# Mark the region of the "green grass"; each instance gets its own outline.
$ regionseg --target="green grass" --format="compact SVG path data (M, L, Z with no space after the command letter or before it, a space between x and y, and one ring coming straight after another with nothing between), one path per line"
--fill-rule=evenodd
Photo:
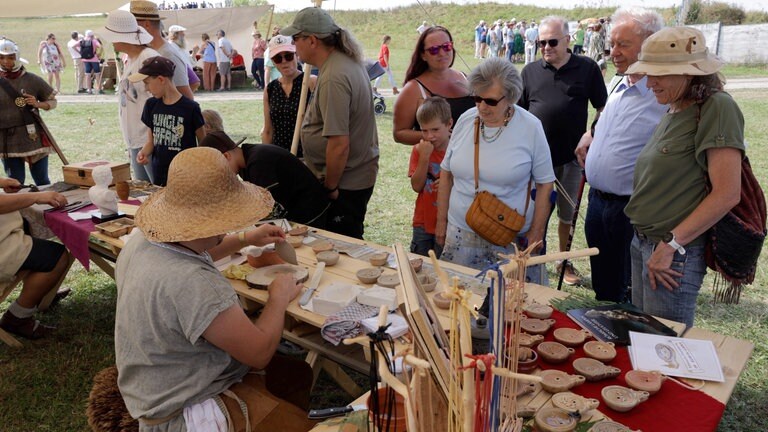
M54 336L42 341L24 341L25 347L17 351L0 344L0 430L11 432L44 431L82 431L88 429L84 413L93 374L114 362L113 344L115 283L98 270L88 273L76 264L64 283L75 291L54 310L42 316L43 321L58 324L60 331ZM711 278L705 282L698 303L696 326L754 342L755 350L737 385L718 430L768 431L765 409L768 405L768 298L768 258L763 253L754 286L747 288L739 305L712 305ZM400 8L385 12L337 12L337 20L359 36L371 58L377 53L381 34L386 33L393 35L392 56L396 78L401 82L416 37L415 28L422 19L442 23L454 31L459 51L469 66L457 60L456 67L467 72L478 62L473 57L471 30L478 19L494 17L541 17L549 12L535 8L501 6L483 3L482 8L426 4L429 17L417 8ZM407 244L410 240L410 223L415 195L410 188L406 173L410 148L394 143L391 137L393 98L387 100L388 111L377 119L381 153L379 176L366 220L366 239L385 245L398 241ZM42 114L71 161L99 158L126 160L126 154L117 123L117 102L104 104L60 104L58 109ZM744 113L749 153L757 176L767 185L768 159L767 90L735 90L733 94ZM71 29L97 28L103 24L103 17L0 20L1 32L20 42L27 58L44 34L52 31L64 38ZM262 123L262 102L250 101L203 103L202 109L216 109L224 116L226 130L235 136L249 136L249 142L257 142ZM317 407L348 403L348 398L325 379L312 397ZM729 66L725 70L726 77L767 76L765 66L744 67ZM56 157L51 157L50 173L53 180L62 180L61 165ZM609 11L578 11L570 17L606 15ZM62 88L66 93L72 89L71 71L66 71ZM582 229L577 229L574 248L586 246ZM292 14L276 15L275 23L287 24ZM577 268L588 274L588 264L577 261ZM556 241L554 229L549 230L550 245ZM566 288L589 295L587 288ZM0 306L4 312L13 296ZM557 283L553 273L549 280Z

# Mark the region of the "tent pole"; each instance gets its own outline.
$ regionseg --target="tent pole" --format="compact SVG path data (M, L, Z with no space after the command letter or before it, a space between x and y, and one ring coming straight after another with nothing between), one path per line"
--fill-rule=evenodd
M300 136L300 131L305 113L307 101L310 77L312 69L312 65L304 62L304 74L302 82L302 87L300 97L300 101L291 147L291 154L298 155L298 147ZM322 0L312 0L315 7L321 8L322 4Z

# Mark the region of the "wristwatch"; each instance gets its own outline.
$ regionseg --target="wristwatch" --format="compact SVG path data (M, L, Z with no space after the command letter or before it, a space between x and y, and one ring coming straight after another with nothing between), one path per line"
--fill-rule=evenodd
M684 247L677 242L675 234L671 232L666 232L662 238L662 240L682 255L685 255L686 251Z

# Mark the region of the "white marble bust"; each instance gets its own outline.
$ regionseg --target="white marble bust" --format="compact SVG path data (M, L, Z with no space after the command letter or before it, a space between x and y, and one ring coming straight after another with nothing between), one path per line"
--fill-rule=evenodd
M118 211L118 198L116 193L108 188L113 179L111 169L108 165L96 166L92 171L92 176L96 184L89 189L89 197L92 203L98 207L102 217L115 215Z

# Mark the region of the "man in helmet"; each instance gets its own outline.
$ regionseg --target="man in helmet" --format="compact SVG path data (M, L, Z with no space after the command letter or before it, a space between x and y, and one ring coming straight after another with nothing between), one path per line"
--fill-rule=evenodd
M53 88L41 78L27 71L23 65L28 62L20 57L18 46L11 40L0 37L0 119L0 155L7 176L17 180L20 184L24 184L26 175L25 164L29 164L31 174L37 186L50 184L48 173L48 155L53 147L43 145L42 138L43 133L37 121L39 109L50 110L56 107L55 93Z

